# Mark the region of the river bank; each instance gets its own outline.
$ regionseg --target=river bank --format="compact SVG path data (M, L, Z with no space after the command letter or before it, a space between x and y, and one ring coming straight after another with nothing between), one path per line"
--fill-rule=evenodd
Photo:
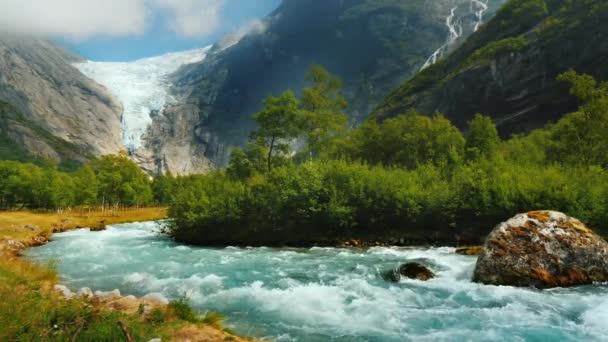
M212 314L199 317L192 313L187 305L171 303L153 298L136 298L132 296L122 296L118 293L86 293L78 295L61 286L55 263L51 262L47 265L34 264L19 257L22 251L30 247L43 245L51 239L52 234L84 227L103 229L106 225L133 222L159 220L166 218L166 210L162 208L142 208L114 212L110 211L38 213L27 211L0 212L0 297L5 298L0 305L0 340L94 340L99 341L130 340L145 341L157 338L172 341L216 341L221 340L246 341L223 328L220 316Z
M456 249L448 247L380 247L361 248L309 247L305 248L233 247L218 248L187 246L157 234L158 228L154 222L112 226L101 232L79 230L56 234L53 243L27 250L24 254L29 259L41 263L61 255L58 264L66 284L72 288L88 286L108 291L117 288L123 292L140 297L148 293L159 292L173 299L186 293L194 309L218 311L226 315L226 323L238 334L291 342L361 341L398 342L406 340L427 341L473 340L478 341L509 339L520 340L600 341L608 338L605 325L608 289L602 284L547 290L478 284L471 280L478 257L456 254ZM386 281L382 274L402 264L414 262L424 264L437 276L427 281L404 279L398 282Z

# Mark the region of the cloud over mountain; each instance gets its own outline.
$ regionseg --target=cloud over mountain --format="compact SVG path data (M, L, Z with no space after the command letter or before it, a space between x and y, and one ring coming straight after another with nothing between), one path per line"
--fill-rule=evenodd
M221 10L225 0L106 0L102 1L94 0L0 0L0 32L66 37L74 39L85 39L93 37L106 36L114 37L121 36L141 35L155 25L163 26L181 36L188 37L198 37L212 33L219 27Z

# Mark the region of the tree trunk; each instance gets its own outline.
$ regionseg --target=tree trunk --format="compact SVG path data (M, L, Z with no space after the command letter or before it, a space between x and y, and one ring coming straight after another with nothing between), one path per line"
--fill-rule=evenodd
M270 174L272 167L272 155L274 147L275 139L275 137L272 137L269 148L268 157L268 171Z

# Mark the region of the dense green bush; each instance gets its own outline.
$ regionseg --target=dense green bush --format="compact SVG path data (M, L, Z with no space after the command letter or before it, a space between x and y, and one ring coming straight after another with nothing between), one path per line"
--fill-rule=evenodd
M195 176L183 179L185 191L178 197L170 213L176 219L173 233L178 240L209 244L291 244L330 243L352 238L385 240L404 239L408 241L476 242L496 224L516 213L536 209L551 209L563 211L581 219L603 232L607 233L608 175L601 168L573 168L557 165L553 166L514 164L497 157L493 159L483 159L455 167L449 175L431 164L422 165L412 171L342 161L314 162L277 168L270 174L257 176L245 182L231 180L220 173Z

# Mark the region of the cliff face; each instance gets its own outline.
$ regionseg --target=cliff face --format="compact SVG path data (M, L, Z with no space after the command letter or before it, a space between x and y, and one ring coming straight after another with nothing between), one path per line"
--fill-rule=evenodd
M181 68L174 76L173 94L179 100L157 117L148 132L146 146L158 158L163 169L182 174L226 164L231 147L244 144L253 126L250 115L260 109L263 98L290 88L297 92L303 87L306 70L313 64L320 64L344 80L346 96L350 103L348 111L352 125L359 124L389 91L422 68L432 54L445 45L445 53L471 33L484 18L491 16L502 0L480 1L462 0L412 1L392 0L313 1L303 0L285 0L277 10L251 29L250 33L239 39L233 38L217 44L204 61ZM455 37L448 39L451 27L456 30ZM448 28L447 20L451 15L452 21Z
M47 41L28 37L16 37L0 36L0 126L2 130L2 140L23 148L26 153L59 161L82 160L88 156L116 153L124 149L120 139L120 117L122 110L121 106L104 88L87 78L70 64L79 59Z
M577 106L576 100L568 95L568 86L555 80L558 75L570 69L590 74L599 79L608 80L608 2L596 0L568 1L560 0L511 0L487 25L483 27L449 57L406 82L388 96L373 115L380 120L400 114L412 108L428 115L438 112L446 114L457 126L464 128L475 113L482 113L493 117L503 135L527 131L558 119L564 114L574 110Z

